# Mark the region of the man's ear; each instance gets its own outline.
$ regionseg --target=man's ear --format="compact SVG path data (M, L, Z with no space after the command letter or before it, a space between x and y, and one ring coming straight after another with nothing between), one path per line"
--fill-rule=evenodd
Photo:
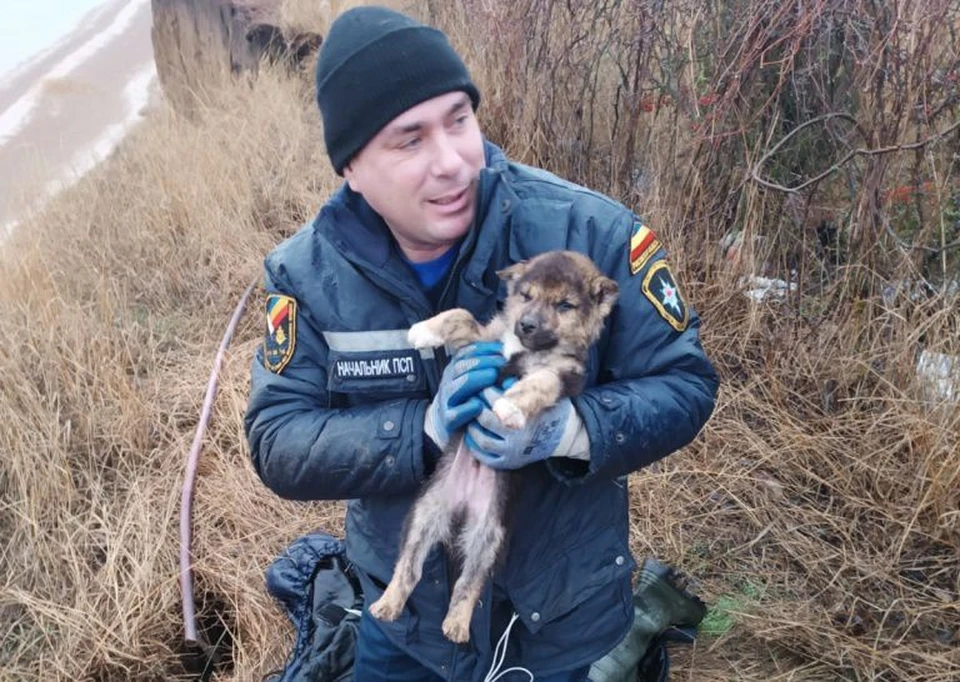
M606 317L611 311L619 295L619 288L617 283L613 280L604 276L597 276L593 281L591 287L591 291L601 317Z
M521 261L508 267L500 270L496 273L508 286L508 291L512 291L513 284L526 272L528 263L527 261Z
M358 175L352 167L352 163L348 163L343 168L343 175L351 190L362 195Z

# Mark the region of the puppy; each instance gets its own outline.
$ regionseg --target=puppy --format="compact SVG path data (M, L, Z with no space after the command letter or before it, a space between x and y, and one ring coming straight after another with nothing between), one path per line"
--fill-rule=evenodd
M480 340L502 340L507 361L500 378L517 377L517 381L491 407L506 427L517 430L562 398L577 395L583 388L588 349L597 339L619 293L616 282L603 276L589 258L571 251L552 251L497 272L508 286L504 310L483 327L464 309L449 310L413 326L409 331L409 342L418 348L447 345L455 349ZM422 565L430 548L441 541L460 559L461 567L442 628L446 638L459 643L468 641L471 615L487 578L491 574L506 539L505 509L507 505L510 473L493 470L479 463L464 446L462 432L452 435L435 473L406 518L400 554L391 580L382 597L370 607L370 614L383 621L396 620L422 574Z

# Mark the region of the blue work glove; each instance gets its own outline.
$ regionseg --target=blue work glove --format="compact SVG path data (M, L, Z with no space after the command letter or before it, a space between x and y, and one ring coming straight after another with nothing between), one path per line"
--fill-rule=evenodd
M574 409L570 398L564 398L551 408L532 419L521 429L511 429L504 426L491 407L504 392L501 388L495 386L485 390L482 395L484 408L475 419L467 425L465 439L467 447L478 461L494 469L511 470L554 456L570 456L573 448L585 448L588 456L589 447L582 421Z
M507 362L502 353L502 342L478 342L464 347L455 354L442 374L437 393L426 411L424 430L427 436L441 449L445 448L452 432L459 430L479 415L485 406L480 396L483 390L495 385L501 368Z

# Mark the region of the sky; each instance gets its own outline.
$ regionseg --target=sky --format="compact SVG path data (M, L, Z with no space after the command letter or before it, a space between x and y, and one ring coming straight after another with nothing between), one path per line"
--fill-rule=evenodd
M3 37L0 41L0 79L17 65L53 46L61 38L70 33L91 10L104 4L106 0L57 0L53 2L46 0L3 0L2 6L3 30Z

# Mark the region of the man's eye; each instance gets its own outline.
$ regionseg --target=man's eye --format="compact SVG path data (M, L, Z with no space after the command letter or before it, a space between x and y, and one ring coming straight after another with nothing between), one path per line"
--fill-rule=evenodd
M560 302L556 305L556 309L561 312L565 312L573 310L577 308L575 304L569 301L565 300Z
M405 141L401 144L401 148L406 149L412 149L419 145L420 141L421 141L419 137L415 137Z

